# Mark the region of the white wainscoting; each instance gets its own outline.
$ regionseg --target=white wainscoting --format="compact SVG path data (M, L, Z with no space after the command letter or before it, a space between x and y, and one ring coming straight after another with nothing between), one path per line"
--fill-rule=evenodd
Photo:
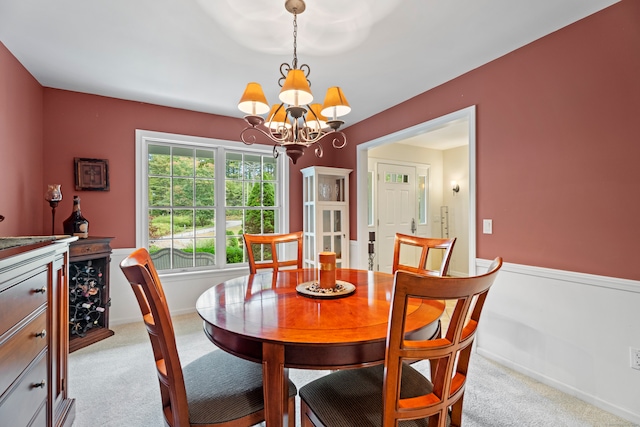
M478 353L497 362L635 423L640 424L640 371L631 369L629 347L640 348L640 281L635 281L506 263L503 267L488 297L480 324L476 344ZM490 261L477 259L476 266L478 273L486 272Z
M600 276L505 263L488 297L477 337L476 348L479 354L635 423L640 424L640 371L631 369L629 347L640 348L640 282ZM190 276L176 274L161 277L172 315L194 312L196 299L205 290L219 282L248 273L248 268ZM111 296L110 321L112 325L141 321L139 309L133 293L119 268L120 261L132 252L134 248L113 250L111 268ZM350 241L351 268L368 268L355 255L359 253L356 241ZM477 259L476 266L478 273L486 271L490 261Z
M358 241L354 240L349 240L349 267L353 269L368 269L368 265L367 250L360 251Z

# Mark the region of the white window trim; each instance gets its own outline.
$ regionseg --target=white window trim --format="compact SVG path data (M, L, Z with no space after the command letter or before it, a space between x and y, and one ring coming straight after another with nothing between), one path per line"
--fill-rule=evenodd
M242 151L263 154L273 154L273 146L259 144L247 145L240 142L185 135L167 133L136 129L135 134L136 151L135 167L136 193L136 247L148 247L148 203L147 196L148 192L147 171L146 145L151 142L186 144L208 148L216 148L218 152L216 163L225 158L226 150ZM277 195L281 208L279 225L281 232L285 233L289 231L289 179L289 163L286 158L279 161ZM224 251L217 251L216 266L208 270L175 270L163 272L163 275L182 274L201 274L205 272L214 272L247 269L248 263L236 264L232 266L220 267ZM215 197L217 201L225 202L225 185L216 185ZM224 167L216 167L215 178L217 182L224 182ZM225 235L224 224L220 221L216 221L216 235ZM216 210L221 206L216 205Z

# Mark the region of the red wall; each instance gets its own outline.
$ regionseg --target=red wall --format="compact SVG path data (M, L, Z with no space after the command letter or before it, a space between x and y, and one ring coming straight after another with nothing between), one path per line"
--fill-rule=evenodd
M56 225L56 232L62 233L62 220L71 213L74 193L80 195L82 213L90 221L89 232L95 236L114 236L113 247L135 247L135 129L141 129L230 140L237 140L244 123L241 119L213 115L61 90L46 88L44 92L44 109L45 113L44 128L44 153L47 163L44 180L62 184L64 199L60 206L61 218ZM110 191L74 191L74 157L100 158L109 160Z
M348 128L349 155L341 158L337 165L355 167L356 145L472 105L477 105L477 230L481 231L482 218L493 218L493 235L477 234L477 256L486 260L500 255L508 262L638 280L640 276L638 264L640 233L640 189L640 141L637 120L640 109L640 1L624 0L619 3L380 114ZM351 198L351 228L356 231L356 199ZM355 195L355 182L350 189Z
M43 117L42 96L43 90L41 86L0 42L0 214L6 218L0 225L0 236L28 235L50 233L51 221L49 204L44 200L42 139L42 125ZM48 219L47 228L42 228L45 211Z

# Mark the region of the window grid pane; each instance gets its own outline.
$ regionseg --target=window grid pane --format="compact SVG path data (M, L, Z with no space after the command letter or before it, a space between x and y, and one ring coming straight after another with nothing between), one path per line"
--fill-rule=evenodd
M226 161L225 205L235 209L227 209L227 237L226 260L228 264L241 263L247 262L243 241L240 239L236 248L236 235L244 233L256 234L273 233L277 232L279 228L276 224L279 217L279 204L277 200L277 160L270 155L265 155L250 153L226 152ZM270 254L260 249L256 254L258 259L269 259ZM237 230L234 228L239 220L242 217L242 223ZM242 250L242 256L238 255L238 250Z
M189 147L189 142L151 141L146 144L147 156L147 231L148 247L157 270L186 269L230 266L247 263L242 234L248 232L259 234L279 232L280 208L278 174L282 159L274 159L272 154L224 149L224 170L218 170L216 177L216 159L217 147L203 147L197 143ZM218 183L225 186L217 193L224 196L223 203L216 203L216 178L225 178ZM216 219L223 220L225 235L216 235ZM225 255L216 257L216 245L225 249ZM261 251L261 256L267 258L271 255ZM217 265L216 259L224 264Z
M149 250L157 270L180 269L215 265L215 193L214 167L215 151L170 145L150 145L148 149L148 202L150 207L148 215L149 236Z

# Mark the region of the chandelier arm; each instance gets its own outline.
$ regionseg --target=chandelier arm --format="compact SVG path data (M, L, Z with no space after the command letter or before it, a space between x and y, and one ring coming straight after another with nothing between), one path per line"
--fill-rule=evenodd
M292 68L290 64L286 63L282 63L280 66L280 72L281 76L278 80L278 84L281 88L282 87L286 79L288 73Z
M255 143L257 139L255 135L250 131L254 130L258 130L250 125L249 127L247 127L241 131L240 136L242 142L247 145L251 145Z
M318 143L316 147L314 152L315 152L316 157L320 158L323 157L323 152L322 145Z
M347 143L347 139L345 134L340 131L330 131L326 132L320 132L316 138L314 139L314 143L318 143L326 139L328 140L330 139L333 147L339 149L345 147Z
M313 130L306 126L303 127L298 130L298 141L303 145L307 147L318 142L318 141L324 137L323 132L317 132Z
M288 141L291 137L288 129L285 125L278 125L278 124L274 127L273 123L279 112L285 107L283 103L278 106L278 107L270 116L267 123L266 127L271 139L276 142L281 143ZM285 121L288 117L287 115Z
M279 145L286 143L288 138L290 137L288 129L283 129L286 131L281 138L276 135L270 130L265 128L262 126L249 126L241 131L240 135L242 142L248 145L251 145L257 141L255 131L265 136L275 143Z
M337 149L340 149L346 146L347 142L347 140L346 136L343 132L339 131L332 131L334 132L330 132L326 135L333 135L332 146Z

